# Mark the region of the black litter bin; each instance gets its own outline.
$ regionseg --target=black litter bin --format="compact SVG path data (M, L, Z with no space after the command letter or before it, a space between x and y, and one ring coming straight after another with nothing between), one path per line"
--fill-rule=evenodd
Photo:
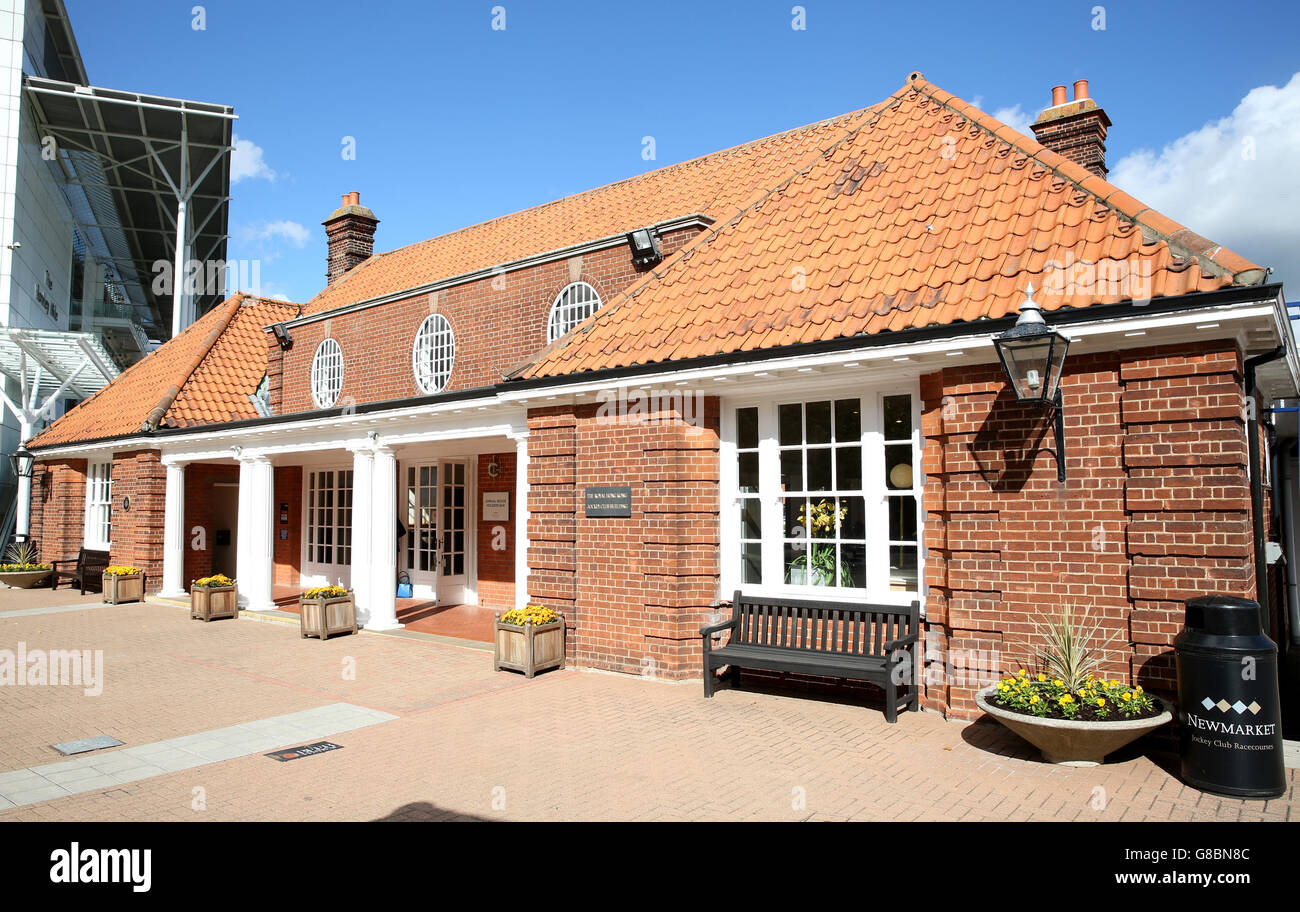
M1183 781L1205 791L1236 797L1264 799L1281 796L1286 790L1282 742L1276 646L1262 631L1258 602L1227 596L1205 596L1186 602L1185 627L1175 640L1181 733L1181 768Z

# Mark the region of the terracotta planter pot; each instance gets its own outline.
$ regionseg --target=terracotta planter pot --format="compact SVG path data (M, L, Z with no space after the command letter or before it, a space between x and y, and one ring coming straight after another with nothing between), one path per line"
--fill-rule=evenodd
M21 571L0 573L0 582L11 588L25 589L32 588L44 580L51 574L52 570L48 569L39 570Z
M191 588L191 618L208 622L213 619L238 617L237 586L221 587L196 587Z
M1039 749L1046 762L1069 766L1090 767L1100 764L1105 756L1170 721L1172 716L1164 702L1152 697L1162 712L1158 716L1142 719L1107 721L1077 721L1037 717L1012 711L993 705L988 698L997 690L994 685L976 694L977 705L1012 731Z
M145 589L146 574L142 573L130 575L111 575L106 573L102 575L103 585L103 601L108 604L116 605L123 603L143 601Z
M557 667L563 668L565 655L564 639L565 631L563 617L546 625L517 626L500 622L501 613L496 613L494 627L494 671L505 669L523 672L530 679L539 671Z
M302 638L313 636L323 640L327 639L332 635L340 633L357 633L357 628L353 594L350 590L345 596L312 599L300 598L300 633Z

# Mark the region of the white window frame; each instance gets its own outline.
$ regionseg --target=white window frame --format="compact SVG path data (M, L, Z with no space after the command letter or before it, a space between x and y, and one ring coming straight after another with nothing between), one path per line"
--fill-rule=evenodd
M604 305L598 291L587 281L576 281L565 286L555 298L549 312L547 327L547 339L548 345L567 334L600 309ZM585 296L580 300L574 300L581 291Z
M313 357L311 369L311 385L313 401L318 408L332 408L336 403L340 395L344 377L344 361L340 344L331 337L326 337L318 346Z
M87 466L83 539L83 547L109 551L111 545L112 505L112 459L106 460L90 461Z
M721 543L721 594L725 599L737 590L754 595L833 599L904 605L915 599L925 600L925 541L919 383L906 382L863 388L861 384L844 388L809 389L782 395L725 398L722 403L719 500ZM863 496L866 508L866 587L799 585L785 582L783 513L781 497L778 427L778 406L782 404L856 398L862 401ZM742 583L742 570L737 409L758 408L763 583ZM888 489L884 478L885 450L883 416L884 398L893 395L910 395L912 407L913 482L910 490ZM890 588L888 498L908 494L914 495L917 512L917 589L909 591Z
M355 481L352 464L331 465L305 466L303 473L303 513L302 558L303 576L310 578L326 578L331 581L348 573L339 573L352 564L352 512L355 508ZM318 510L317 493L325 490L330 491L329 520L330 540L325 546L329 549L329 561L318 560L319 536ZM315 483L317 477L332 472L329 488L317 487ZM348 495L346 504L342 495L346 491ZM347 484L342 483L347 475Z
M412 351L412 368L417 385L421 391L427 394L440 393L446 388L454 368L456 349L455 335L447 318L441 314L431 314L421 324L416 334Z

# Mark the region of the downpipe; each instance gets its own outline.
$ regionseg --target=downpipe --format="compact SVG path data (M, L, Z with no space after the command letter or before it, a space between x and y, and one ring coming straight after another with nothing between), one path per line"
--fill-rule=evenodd
M1260 606L1261 618L1266 635L1272 632L1267 571L1265 519L1263 504L1263 475L1260 457L1260 419L1261 407L1257 395L1256 371L1259 366L1285 356L1286 346L1279 346L1270 352L1247 359L1244 364L1244 391L1250 402L1247 418L1248 457L1250 464L1250 490L1256 585L1256 600Z

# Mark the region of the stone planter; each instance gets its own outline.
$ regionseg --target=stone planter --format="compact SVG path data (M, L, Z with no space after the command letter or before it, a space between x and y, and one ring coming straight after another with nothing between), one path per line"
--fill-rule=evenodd
M327 639L332 635L340 633L357 633L357 628L353 593L349 591L346 595L328 598L300 599L300 633L302 638L313 636L323 640Z
M11 588L25 589L34 587L51 575L52 569L41 569L39 570L17 571L0 573L0 582Z
M237 586L221 587L205 587L193 586L191 590L191 618L208 622L214 619L238 617Z
M522 672L531 679L537 671L558 667L564 668L565 648L564 642L565 630L563 617L549 624L519 626L501 623L501 612L495 614L494 630L494 670L498 671L504 669Z
M103 598L104 603L115 605L124 603L144 601L146 574L142 573L128 575L102 574Z
M1108 721L1078 721L1035 717L994 706L988 699L997 689L994 685L976 694L977 705L1012 731L1039 749L1046 762L1068 766L1089 767L1100 764L1105 756L1170 721L1172 716L1164 702L1153 696L1152 698L1163 711L1157 716L1143 719Z

